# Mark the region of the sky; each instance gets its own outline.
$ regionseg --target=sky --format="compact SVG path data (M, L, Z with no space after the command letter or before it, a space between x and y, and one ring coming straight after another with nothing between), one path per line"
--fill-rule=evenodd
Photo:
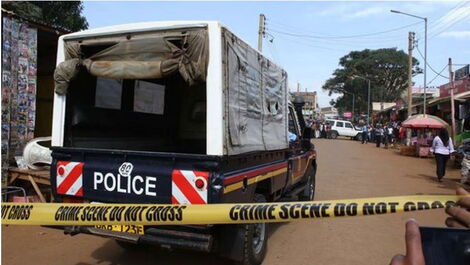
M219 21L252 46L257 48L259 13L266 15L266 36L263 42L263 53L285 69L288 73L290 91L296 91L298 82L302 91L317 91L320 107L329 106L330 100L340 95L336 94L329 96L327 91L322 91L322 86L338 66L339 58L354 50L389 48L395 47L407 53L409 31L416 32L417 45L412 54L420 61L420 65L424 67L424 60L418 52L424 53L424 20L389 12L392 9L428 18L428 44L427 55L428 59L427 80L428 86L438 86L446 83L448 58L452 58L455 70L470 62L470 1L397 2L226 2L117 2L109 1L103 2L85 1L83 14L88 21L90 28L95 28L128 23L169 20L212 20ZM413 78L416 85L423 86L423 74Z

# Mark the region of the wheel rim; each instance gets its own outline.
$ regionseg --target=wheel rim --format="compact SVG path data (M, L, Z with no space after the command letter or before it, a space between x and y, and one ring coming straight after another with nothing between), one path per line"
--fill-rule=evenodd
M253 239L253 244L254 252L258 254L259 253L260 253L263 247L265 239L266 227L265 223L256 223L258 224L254 224Z
M309 178L308 188L309 188L308 198L310 201L313 200L314 194L314 188L315 188L312 177L311 175Z

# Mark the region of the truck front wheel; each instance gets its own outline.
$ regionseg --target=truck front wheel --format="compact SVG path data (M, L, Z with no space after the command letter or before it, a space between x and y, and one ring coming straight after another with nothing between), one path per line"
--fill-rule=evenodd
M267 225L266 223L258 223L252 224L244 225L244 230L243 237L244 235L243 259L240 264L247 265L257 265L262 263L266 254L267 250L267 242L268 238ZM255 194L254 199L254 203L259 203L266 202L266 198L260 194Z

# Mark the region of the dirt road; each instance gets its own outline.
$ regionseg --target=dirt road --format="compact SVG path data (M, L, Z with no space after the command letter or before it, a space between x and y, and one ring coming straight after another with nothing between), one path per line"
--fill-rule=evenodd
M422 225L431 226L442 226L445 218L442 210L378 216L330 219L271 225L268 252L264 264L322 264L339 265L389 264L390 258L397 253L404 252L404 225L407 219L413 217ZM400 156L392 150L379 149L371 144L363 145L355 141L339 139L335 140L314 140L319 153L316 200L422 194L453 194L458 180L458 171L450 169L443 183L435 182L434 160ZM2 264L15 265L23 264L48 265L61 264L65 265L110 264L222 264L224 261L206 254L178 251L169 252L150 248L133 252L126 252L111 240L85 235L65 236L59 231L38 227L28 227L2 226Z

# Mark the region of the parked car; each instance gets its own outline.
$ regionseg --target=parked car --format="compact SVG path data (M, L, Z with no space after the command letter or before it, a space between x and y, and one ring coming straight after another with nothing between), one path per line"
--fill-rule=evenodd
M343 120L336 120L330 119L325 122L331 126L330 137L335 140L338 136L350 137L351 139L362 140L362 135L360 129L356 128L351 122Z

